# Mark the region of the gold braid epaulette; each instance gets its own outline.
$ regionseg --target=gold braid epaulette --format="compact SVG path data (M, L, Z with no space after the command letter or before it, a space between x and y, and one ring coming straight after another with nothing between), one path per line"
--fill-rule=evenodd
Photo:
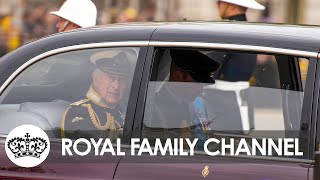
M74 106L80 106L80 105L89 101L89 99L84 99L80 100L69 105Z
M121 126L115 121L113 115L112 117L110 113L107 114L107 120L106 124L102 126L99 118L93 109L91 104L82 104L80 105L86 108L87 108L89 115L90 119L95 127L100 130L102 131L109 130L115 130L116 128L116 123L121 129Z
M70 107L66 110L65 111L63 114L62 121L61 120L61 125L60 134L62 138L65 138L65 122L67 113L70 109L72 107Z

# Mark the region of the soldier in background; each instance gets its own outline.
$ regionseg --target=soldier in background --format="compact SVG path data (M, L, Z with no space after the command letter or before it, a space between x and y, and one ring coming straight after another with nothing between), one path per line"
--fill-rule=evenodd
M244 81L248 82L252 86L252 80L257 67L257 55L253 54L232 52L222 52L224 53L217 52L213 52L208 56L218 60L222 64L221 68L216 74L216 78L222 80L231 82ZM217 4L220 16L223 19L233 21L247 21L246 13L248 8L258 10L263 10L266 8L254 0L218 0ZM247 101L248 110L247 114L248 114L250 124L250 128L254 128L254 112L252 100L249 91L243 91L241 96L246 97Z
M66 0L65 2L58 11L51 12L51 15L52 14L59 17L60 18L56 26L59 32L63 32L79 28L91 27L96 25L97 17L97 9L94 3L90 0Z
M217 78L222 80L234 82L239 81L248 81L253 74L256 66L256 62L257 56L253 54L237 53L228 53L222 54L216 53L216 56L221 56L216 58L213 54L209 56L219 60L222 65L221 70L217 74ZM259 10L263 10L266 8L254 0L217 0L217 4L220 16L222 19L238 21L247 21L246 12L248 8L253 9Z
M239 21L247 21L246 12L248 8L253 9L259 10L263 10L266 8L265 7L254 0L218 0L217 3L218 8L220 16L223 19Z
M101 54L104 56L96 58L91 58L91 62L95 65L95 69L92 74L92 84L86 95L86 98L71 104L69 108L66 110L62 119L61 128L61 136L74 139L83 137L84 138L110 138L111 141L122 136L125 115L120 106L120 104L127 91L129 77L132 77L132 72L130 68L129 57L134 57L134 51L107 51Z

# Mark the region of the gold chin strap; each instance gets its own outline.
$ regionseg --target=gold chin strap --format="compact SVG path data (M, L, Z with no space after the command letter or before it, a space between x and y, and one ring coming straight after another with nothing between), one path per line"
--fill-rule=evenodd
M63 32L69 24L71 22L67 21L63 24L62 28L60 28L60 32Z

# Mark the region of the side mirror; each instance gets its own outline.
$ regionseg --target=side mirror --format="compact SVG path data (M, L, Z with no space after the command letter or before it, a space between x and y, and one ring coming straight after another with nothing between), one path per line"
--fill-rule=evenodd
M316 151L315 154L314 162L314 166L312 167L314 167L313 172L313 180L319 180L320 178L320 151Z

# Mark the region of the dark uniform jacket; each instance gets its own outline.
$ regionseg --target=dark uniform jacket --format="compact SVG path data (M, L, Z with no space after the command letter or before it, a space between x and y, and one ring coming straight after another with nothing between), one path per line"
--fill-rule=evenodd
M206 129L200 121L194 110L193 102L186 103L180 98L172 92L171 92L169 87L165 85L156 93L153 108L150 124L145 125L144 129L150 131L147 132L149 139L162 138L188 138L192 139L195 138L199 138L201 142L206 139L205 133Z
M113 141L117 138L121 137L123 129L124 120L124 116L118 106L112 109L107 107L103 101L98 95L91 87L87 94L87 98L76 102L71 104L69 108L65 112L61 124L61 136L64 137L73 139L82 138L109 138Z

